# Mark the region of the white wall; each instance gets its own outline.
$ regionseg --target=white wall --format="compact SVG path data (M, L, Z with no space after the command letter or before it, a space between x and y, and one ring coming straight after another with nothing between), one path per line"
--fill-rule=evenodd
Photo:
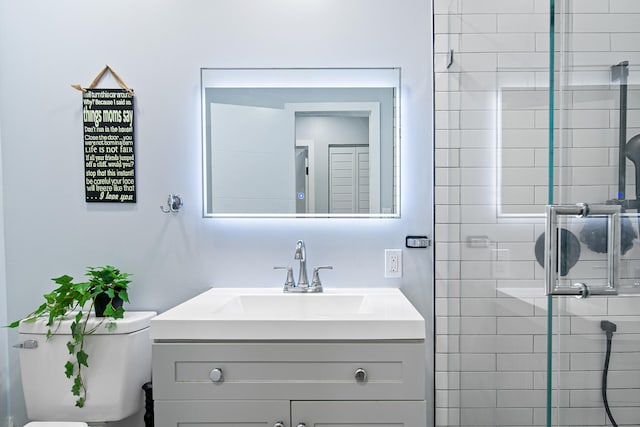
M30 0L18 2L1 0L0 5L0 119L3 124L2 135L8 317L13 320L32 310L51 285L49 278L65 273L78 277L88 265L114 264L135 275L130 309L151 309L162 311L212 286L280 286L284 278L271 266L293 261L294 242L305 239L311 264L333 264L334 270L323 278L327 286L400 286L428 320L432 315L432 250L405 250L403 279L383 279L383 249L403 247L406 234L432 234L432 93L430 1L424 0L304 0L216 0L160 0L95 2ZM402 66L402 218L398 220L206 220L201 218L201 175L199 67L357 67ZM68 86L77 82L86 86L105 64L112 66L135 91L137 203L133 205L85 204L83 191L81 94ZM181 193L186 204L178 215L162 214L159 208L170 192ZM20 388L11 389L11 408L18 422L25 420ZM11 354L11 380L16 383L18 368L15 354ZM10 345L18 340L13 330L9 336ZM429 357L427 371L433 372Z

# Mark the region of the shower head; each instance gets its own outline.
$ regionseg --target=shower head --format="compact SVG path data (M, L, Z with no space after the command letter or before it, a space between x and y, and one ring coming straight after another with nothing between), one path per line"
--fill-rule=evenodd
M598 253L608 253L608 219L604 217L590 217L584 225L579 234L580 242L584 243L592 251ZM632 224L630 219L626 216L621 216L621 225L620 248L622 256L635 245L633 242L638 236L638 235Z

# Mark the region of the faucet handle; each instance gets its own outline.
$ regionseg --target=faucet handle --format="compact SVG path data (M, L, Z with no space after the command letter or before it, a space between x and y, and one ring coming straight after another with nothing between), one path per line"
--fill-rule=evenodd
M290 266L274 266L273 268L274 270L278 269L282 269L287 270L287 275L286 280L284 286L285 290L289 288L295 287L295 283L293 278L293 274L292 267Z
M321 289L322 287L321 281L319 275L319 270L322 269L333 269L333 266L318 266L313 269L313 271L312 282L311 287L316 287Z

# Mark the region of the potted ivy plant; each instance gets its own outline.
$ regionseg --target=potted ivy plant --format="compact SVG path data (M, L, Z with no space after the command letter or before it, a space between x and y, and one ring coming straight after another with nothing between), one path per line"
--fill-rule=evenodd
M127 290L131 282L129 273L124 273L112 266L107 265L100 267L88 267L85 275L89 281L74 283L72 276L65 275L52 279L59 287L44 295L45 302L24 318L11 323L9 327L15 328L22 322L32 322L45 317L48 325L47 338L57 333L62 320L73 320L70 327L72 336L66 345L71 356L64 366L65 375L73 381L71 391L73 395L77 397L75 405L80 408L84 406L87 391L83 379L83 366L88 368L89 355L84 351L85 338L95 332L103 323L108 330L114 329L116 325L114 319L123 318L124 314L123 302L129 302ZM98 322L88 322L94 312Z

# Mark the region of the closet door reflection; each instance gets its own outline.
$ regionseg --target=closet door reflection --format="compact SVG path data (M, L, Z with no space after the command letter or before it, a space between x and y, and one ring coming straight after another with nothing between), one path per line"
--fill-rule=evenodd
M330 169L329 186L330 213L370 213L369 170L369 147L365 145L355 145L353 146L329 146L329 165Z

